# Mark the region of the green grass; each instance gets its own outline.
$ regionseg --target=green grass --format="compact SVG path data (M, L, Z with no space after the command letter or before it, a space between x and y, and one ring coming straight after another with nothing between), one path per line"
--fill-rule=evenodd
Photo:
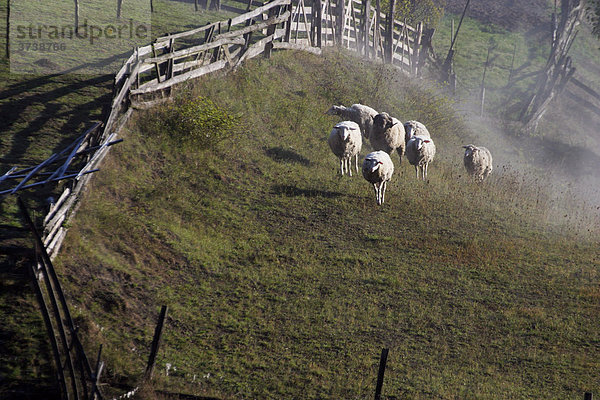
M598 264L595 224L588 214L557 216L559 211L545 189L532 186L527 177L499 171L484 185L475 185L463 176L460 144L471 135L447 100L381 66L371 65L347 55L327 52L324 57L281 51L268 61L255 59L228 76L206 78L184 92L188 99L201 94L232 114L243 114L243 132L203 151L190 146L170 147L152 128L152 112L138 114L125 133L126 141L111 152L83 202L57 264L90 349L104 342L108 380L135 384L143 371L158 310L163 303L171 307L153 386L158 389L229 398L370 398L373 394L380 348L391 348L384 389L387 398L495 399L544 397L578 400L585 391L598 392ZM382 208L376 206L373 191L361 176L338 178L336 161L325 140L336 119L323 113L333 103L349 104L360 100L405 119L419 118L430 127L439 152L428 183L417 182L405 161L398 167ZM379 76L389 83L373 90Z
M362 398L372 396L380 347L392 347L384 391L389 396L412 398L512 398L535 397L580 398L583 391L598 391L598 324L594 322L598 301L598 259L593 237L597 224L588 204L558 204L549 192L568 190L568 186L537 189L536 178L504 171L481 188L463 178L459 145L478 137L456 117L453 102L424 87L413 86L382 67L330 54L324 59L280 53L270 62L256 61L227 78L206 80L194 93L209 97L227 111L245 116L244 132L211 150L173 149L158 137L142 115L107 162L69 234L66 252L59 262L77 320L92 356L102 341L111 383L136 383L144 367L159 305L169 304L170 316L155 383L157 388L231 398L257 397ZM111 75L11 75L6 58L0 59L1 172L16 164L26 166L39 162L74 138L93 120L102 119L102 106L110 100ZM386 207L376 209L372 191L359 175L351 180L336 178L336 163L324 140L335 120L321 113L337 102L363 102L401 117L425 121L435 135L439 153L427 187L412 181L413 171L404 164L388 192ZM0 381L1 391L18 386L52 392L52 373L43 325L28 285L16 276L26 259L1 256L2 270ZM226 18L228 13L194 12L192 2L155 1L151 35L155 37ZM498 41L503 66L512 55L512 42L494 28L472 25L475 51L466 52L460 40L456 66L463 55L468 87L477 88L487 47L490 36ZM0 202L4 225L21 226L13 198ZM506 69L490 69L487 82L500 89L506 77ZM26 235L12 232L2 243L32 245ZM38 218L43 207L34 198L48 195L43 190L26 197ZM522 38L511 33L507 37L518 41L518 66L528 55ZM573 51L585 57L594 41L580 48L577 39ZM516 145L495 151L529 153ZM178 368L165 377L166 362ZM594 57L582 61L593 72Z

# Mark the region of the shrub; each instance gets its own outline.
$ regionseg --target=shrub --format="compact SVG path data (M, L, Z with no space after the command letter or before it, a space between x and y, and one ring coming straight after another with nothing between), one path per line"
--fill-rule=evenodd
M208 98L200 97L191 98L179 97L151 114L147 120L150 130L161 137L174 141L178 145L186 147L194 147L200 149L208 149L224 139L238 132L240 125L239 116L233 115L226 110L218 106Z

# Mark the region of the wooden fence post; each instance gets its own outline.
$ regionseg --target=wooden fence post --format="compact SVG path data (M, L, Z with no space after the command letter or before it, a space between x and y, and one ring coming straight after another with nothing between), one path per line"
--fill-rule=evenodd
M42 269L42 273L44 280L48 297L49 297L52 310L57 328L58 334L64 353L71 382L72 392L75 399L79 399L79 391L78 391L74 368L66 333L63 322L58 303L52 283L52 279L50 275L50 269L51 267L49 259L45 252L45 248L33 221L30 216L22 199L19 197L17 200L23 216L30 228L36 239L37 254L41 253L46 254L41 263ZM62 362L59 362L56 368L63 369ZM64 398L69 400L69 395L67 390Z
M380 28L381 24L381 7L380 0L376 0L376 8L375 13L376 11L374 30L373 40L374 58L377 59L379 51L381 50L380 47L381 40L380 36L381 32ZM383 58L383 53L382 56Z
M336 17L335 39L338 47L343 47L343 35L345 28L345 13L346 15L345 6L345 0L337 0Z
M388 348L383 348L381 354L377 381L375 395L375 400L381 400L381 395L383 383L384 376L389 350Z
M28 271L34 290L37 299L40 306L41 311L46 327L52 350L55 360L57 374L60 391L63 399L69 399L68 392L61 359L58 345L48 310L37 276L34 265L30 265Z
M371 0L363 0L363 20L362 27L363 33L363 44L362 53L369 59L369 42L370 20L370 16Z
M290 2L288 6L287 6L290 12L290 15L285 25L285 34L283 40L284 42L288 42L288 44L291 40L291 30L293 18L293 6L291 2Z
M161 82L160 77L160 71L159 64L155 62L154 64L155 70L157 77L157 82L159 83ZM154 57L156 58L158 55L155 48L154 43L151 44L151 45L153 56Z
M412 68L412 73L415 75L419 75L421 66L420 64L421 58L420 54L423 49L422 45L423 31L423 22L419 22L416 27L416 31L414 32L413 51L413 55L411 60ZM408 34L408 28L407 31Z
M265 44L264 55L265 58L270 58L271 56L272 51L273 47L273 40L272 40ZM268 15L268 19L279 15L279 6L277 6L269 10ZM272 35L275 33L276 27L277 24L272 24L267 27L266 35L267 37Z
M323 13L321 0L314 0L313 3L312 12L313 16L313 20L312 24L316 34L316 40L313 40L313 44L320 49L322 46L322 13Z
M167 314L168 307L165 304L161 309L158 322L156 327L151 348L151 350L145 374L145 380L151 380L152 378L156 360L156 356L158 352L162 335L164 324Z
M390 0L389 10L386 19L386 23L385 54L385 61L388 63L393 63L393 49L394 27L394 18L395 12L396 0Z

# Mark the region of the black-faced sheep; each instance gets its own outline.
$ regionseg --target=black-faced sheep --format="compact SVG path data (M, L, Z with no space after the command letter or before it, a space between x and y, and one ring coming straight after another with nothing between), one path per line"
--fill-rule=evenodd
M370 142L373 150L377 151L380 150L390 154L395 150L398 152L401 161L405 151L405 132L403 124L397 119L386 113L381 113L373 117L373 126L370 138Z

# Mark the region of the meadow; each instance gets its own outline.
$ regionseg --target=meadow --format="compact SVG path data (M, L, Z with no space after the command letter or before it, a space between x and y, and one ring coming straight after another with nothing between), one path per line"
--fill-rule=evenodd
M484 185L472 183L461 166L462 145L474 137L449 100L431 87L413 81L384 66L367 62L344 53L328 52L322 57L283 51L266 60L253 60L232 74L202 80L180 90L176 102L137 114L123 136L128 139L111 154L81 206L57 262L89 347L104 343L108 382L134 386L142 374L158 310L165 303L171 309L152 389L226 398L370 398L373 393L380 349L391 348L383 394L389 398L498 399L544 397L577 399L586 391L598 392L598 262L595 210L559 206L552 189L536 185L534 177L511 169L497 170ZM326 138L336 119L323 113L332 104L362 102L406 119L419 119L428 125L439 149L427 183L415 181L413 169L394 155L397 170L383 207L376 207L372 189L360 176L340 178ZM165 130L165 118L174 107L187 107L199 98L227 122L231 133L201 145L185 132Z
M282 51L269 60L254 60L230 75L213 76L177 90L175 102L138 114L122 134L127 139L106 160L74 221L57 264L90 355L102 342L107 366L104 391L117 394L141 381L159 306L168 304L170 312L154 383L142 396L155 399L152 389L223 398L371 398L382 346L391 348L383 394L388 398L499 399L542 397L580 399L584 391L598 392L598 209L594 202L575 200L574 185L548 177L544 166L529 164L552 153L535 154L520 138L506 142L489 118L472 120L464 118L468 95L459 93L458 101L447 98L435 85L406 78L381 65L331 51L322 57ZM23 75L12 73L5 57L0 68L2 78L0 163L6 171L11 165L37 163L78 135L90 120L99 120L111 95L112 75ZM361 176L338 178L336 161L325 140L336 119L323 113L331 104L363 102L404 119L419 119L428 125L439 149L427 183L415 181L413 169L393 155L397 170L383 207L376 207L373 191ZM8 386L36 387L45 396L55 390L44 329L28 284L18 275L21 262L2 254L1 307L0 397ZM467 89L476 92L490 37L499 44L498 66L509 63L514 38L517 42L517 65L533 55L536 64L543 61L543 48L527 49L521 35L468 20L462 36L478 39L459 43L456 66ZM152 18L152 37L201 25L227 15L214 12L193 13L193 3L157 0ZM497 155L496 171L484 185L476 185L463 174L461 144L488 139ZM166 118L200 107L206 122L218 116L232 132L205 141L163 123ZM31 245L26 234L13 235L21 223L11 198L0 203L3 216L2 246ZM487 82L500 92L507 77L507 68L490 69ZM585 56L594 42L576 43L573 52ZM547 123L536 144L560 131ZM491 96L489 110L501 110L502 98ZM571 145L595 140L569 135ZM450 24L445 18L436 40ZM29 203L40 208L33 192ZM593 58L579 61L593 66Z

